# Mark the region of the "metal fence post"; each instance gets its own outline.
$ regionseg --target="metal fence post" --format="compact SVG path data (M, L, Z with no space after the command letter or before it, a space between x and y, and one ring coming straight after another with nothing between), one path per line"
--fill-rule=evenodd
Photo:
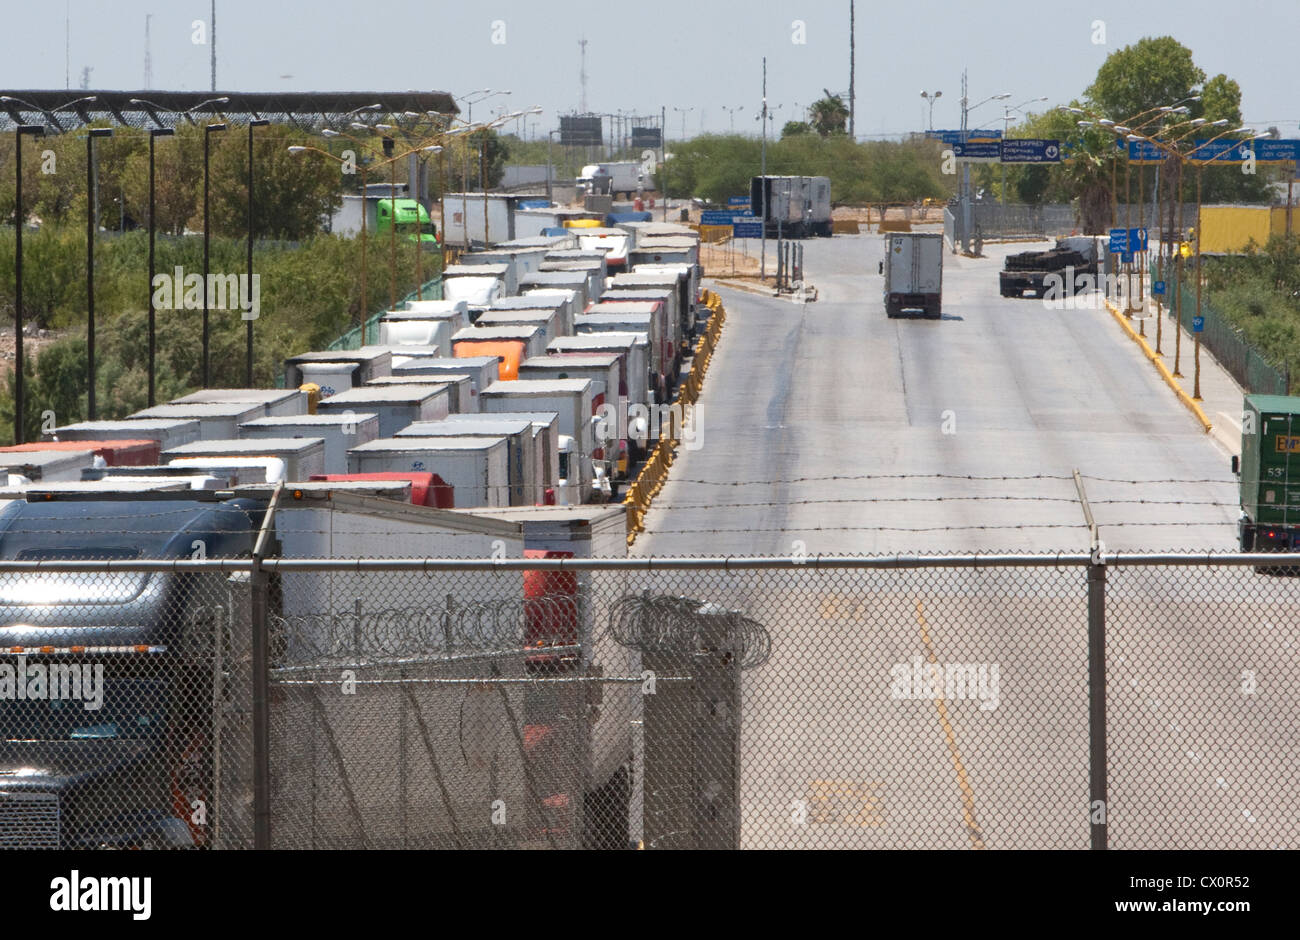
M1093 561L1088 567L1088 646L1090 791L1089 814L1091 833L1090 847L1094 850L1107 849L1107 815L1109 811L1107 800L1107 761L1105 629L1106 568L1098 552L1094 552Z
M282 480L274 491L263 519L253 553L250 580L252 692L253 750L254 849L271 849L269 673L270 669L269 640L269 610L270 576L261 564L269 545L269 538L275 513L284 485Z
M256 558L250 577L251 602L253 757L254 849L270 849L270 775L268 610L269 576Z

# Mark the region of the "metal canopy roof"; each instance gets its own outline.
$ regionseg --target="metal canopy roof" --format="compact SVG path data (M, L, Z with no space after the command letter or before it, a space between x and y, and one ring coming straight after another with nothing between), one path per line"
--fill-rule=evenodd
M430 110L448 116L460 113L451 94L444 92L232 92L142 90L126 91L63 89L59 90L0 90L0 131L11 130L18 124L43 124L51 134L76 130L91 122L107 120L118 125L136 127L170 127L218 116L235 123L245 123L252 118L313 130L325 127L340 129L360 116L425 117ZM225 97L227 102L213 101Z

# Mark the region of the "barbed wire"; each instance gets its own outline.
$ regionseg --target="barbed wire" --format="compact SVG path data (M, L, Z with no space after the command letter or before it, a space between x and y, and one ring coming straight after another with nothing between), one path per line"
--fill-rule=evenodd
M737 611L681 596L652 595L648 590L638 594L627 595L613 603L609 618L609 634L621 645L648 653L691 655L704 651L718 651L735 656L740 669L752 669L767 662L772 652L771 636L763 625Z

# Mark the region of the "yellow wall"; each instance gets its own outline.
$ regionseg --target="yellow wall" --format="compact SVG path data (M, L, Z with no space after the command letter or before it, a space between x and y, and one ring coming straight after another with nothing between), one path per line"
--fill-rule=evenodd
M1242 253L1252 239L1261 247L1267 242L1271 232L1281 232L1285 230L1285 210L1280 210L1280 226L1275 212L1268 207L1230 206L1202 206L1200 210L1200 222L1198 230L1201 241L1201 251L1209 253Z

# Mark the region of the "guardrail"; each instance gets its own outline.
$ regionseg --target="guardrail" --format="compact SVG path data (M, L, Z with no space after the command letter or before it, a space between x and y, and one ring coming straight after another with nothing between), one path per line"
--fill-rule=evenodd
M627 545L632 545L637 535L644 530L644 518L654 498L666 483L669 470L675 458L679 427L675 421L661 422L659 439L637 477L629 487L624 502L627 509ZM708 323L697 341L690 369L679 384L675 404L681 407L683 421L686 408L695 408L709 363L718 343L726 315L721 299L715 292L704 290L700 298L711 312Z

